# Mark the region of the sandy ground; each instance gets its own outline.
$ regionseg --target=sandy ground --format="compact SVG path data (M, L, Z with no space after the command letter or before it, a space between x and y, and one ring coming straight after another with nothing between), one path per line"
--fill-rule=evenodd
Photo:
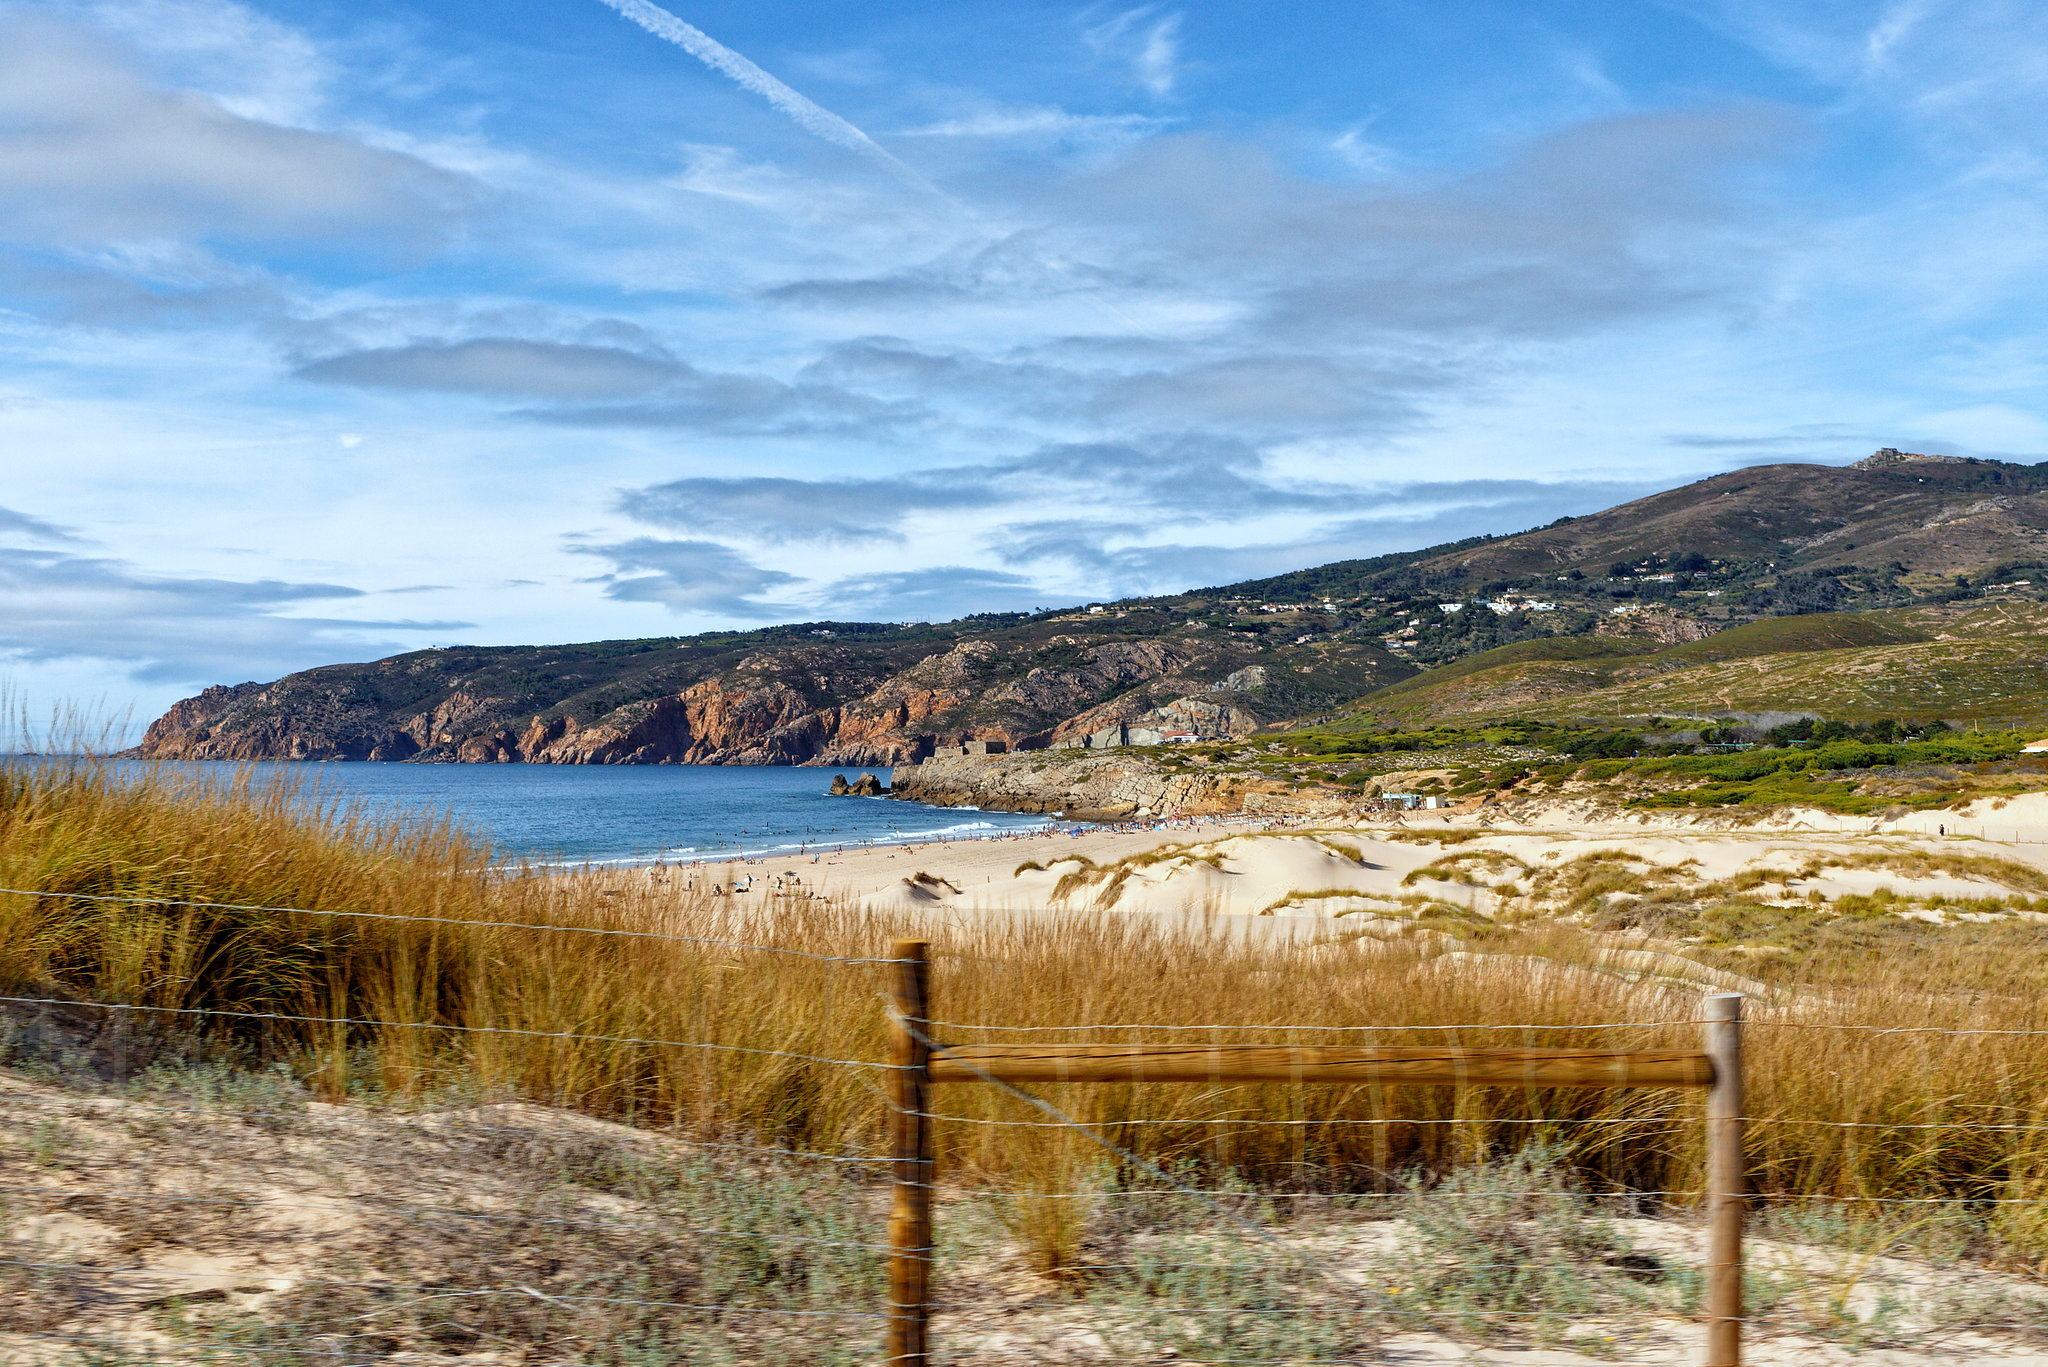
M1500 867L1553 868L1593 854L1618 850L1644 865L1681 868L1691 861L1690 879L1724 879L1751 870L1784 875L1765 895L1835 898L1887 888L1904 898L1966 900L2039 892L2007 878L1948 870L1900 871L1913 863L1995 859L2048 872L2048 795L2028 795L1886 821L1795 809L1740 827L1720 816L1606 811L1571 803L1408 814L1371 821L1331 823L1235 818L1177 822L1151 828L1061 828L1045 832L668 869L646 875L674 887L735 889L746 897L849 895L876 908L1020 911L1090 907L1311 921L1387 908L1425 893L1490 914L1500 899L1478 868L1459 879L1419 882L1410 876L1454 851L1502 855ZM1856 861L1802 877L1798 871L1831 860Z
M506 1367L570 1356L597 1337L630 1335L692 1307L664 1307L663 1292L698 1298L689 1280L647 1287L634 1279L647 1259L665 1266L704 1256L691 1236L776 1241L727 1198L767 1175L743 1164L662 1193L614 1182L604 1174L693 1152L673 1138L522 1103L394 1115L281 1095L257 1105L189 1095L139 1099L80 1094L0 1069L0 1160L11 1207L0 1237L0 1361L35 1364L148 1359L168 1363L216 1361L204 1344L274 1325L271 1359ZM1746 1256L1755 1277L1798 1289L1748 1335L1746 1361L1778 1367L1930 1367L1960 1361L2048 1365L2037 1348L2043 1291L2038 1282L1974 1267L1755 1237ZM1196 1326L1119 1321L1115 1300L1071 1301L1072 1289L1029 1272L1016 1246L949 1197L937 1217L966 1240L941 1270L941 1299L972 1306L938 1313L932 1326L945 1360L968 1367L1127 1362L1129 1341ZM1667 1308L1558 1315L1552 1345L1489 1343L1458 1331L1395 1331L1376 1346L1384 1363L1638 1364L1675 1367L1700 1360L1701 1324ZM1408 1283L1434 1265L1411 1220L1336 1216L1273 1229L1272 1239L1323 1269L1336 1293ZM712 1320L703 1323L705 1360L817 1361L873 1342L874 1328L827 1318L802 1327L810 1352L776 1328L766 1340L732 1343ZM1616 1218L1601 1232L1650 1269L1697 1271L1705 1254L1701 1229L1690 1219ZM874 1183L801 1187L794 1198L835 1202L860 1261L879 1243L887 1190ZM1155 1252L1205 1259L1229 1255L1229 1231L1187 1233ZM748 1286L733 1304L778 1305L774 1286ZM655 1319L601 1319L606 1295ZM1191 1311L1210 1303L1191 1288Z

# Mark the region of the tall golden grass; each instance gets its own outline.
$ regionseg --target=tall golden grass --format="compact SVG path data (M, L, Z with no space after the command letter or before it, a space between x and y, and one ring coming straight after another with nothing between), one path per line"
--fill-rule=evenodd
M885 1056L881 968L720 945L578 932L631 930L858 959L885 957L892 936L918 934L933 941L935 1032L959 1040L1025 1037L962 1026L1120 1028L1037 1038L1142 1039L1172 1026L1214 1026L1174 1038L1687 1048L1697 1037L1697 991L1603 972L1586 932L1561 923L1499 931L1481 954L1445 953L1439 941L1317 943L1244 935L1213 919L1106 913L918 919L839 901L679 896L636 874L561 876L518 867L451 826L378 821L240 776L214 784L165 769L46 759L0 768L0 885L35 894L0 896L0 977L7 993L187 1010L279 1014L388 1024L336 1025L204 1016L163 1018L289 1065L326 1097L516 1096L706 1137L837 1152L879 1153L884 1130L879 1075L874 1069L685 1045L725 1045L872 1063ZM1749 1031L1750 1153L1758 1189L1778 1194L1974 1198L2048 1195L2048 1034L1878 1033L1902 1030L2048 1031L2037 958L1971 939L1962 927L1938 961L1864 962L1859 977L1782 984ZM1441 1169L1542 1138L1571 1145L1582 1170L1600 1185L1678 1193L1698 1186L1699 1098L1675 1093L1165 1085L1049 1088L1049 1099L1135 1152L1197 1174L1370 1189L1414 1168ZM1041 1127L975 1123L1046 1119L988 1086L941 1089L940 1164L947 1181L1046 1191L1088 1174L1072 1136ZM194 901L445 919L442 924L183 905ZM2019 1218L2002 1225L2015 1249L2048 1253L2048 1231ZM78 894L146 899L140 903L79 901Z

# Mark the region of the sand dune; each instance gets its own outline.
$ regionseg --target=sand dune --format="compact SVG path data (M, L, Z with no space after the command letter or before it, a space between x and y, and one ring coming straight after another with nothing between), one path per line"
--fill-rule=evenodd
M1090 908L1367 926L1378 917L1409 915L1429 905L1490 917L1512 903L1540 911L1541 889L1589 858L1617 860L1644 876L1701 885L1761 874L1765 881L1748 894L1766 900L1813 902L1886 890L1904 903L1951 904L2048 892L2048 795L2029 795L1888 821L1794 808L1739 826L1722 814L1620 812L1567 803L1406 815L1403 819L1321 825L1210 819L1158 829L1103 828L847 851L806 862L775 860L698 867L690 876L729 887L751 877L748 894L849 895L873 907L986 913Z

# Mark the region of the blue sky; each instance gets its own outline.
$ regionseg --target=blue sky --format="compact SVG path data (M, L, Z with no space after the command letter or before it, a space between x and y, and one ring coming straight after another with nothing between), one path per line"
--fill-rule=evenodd
M822 617L928 618L1189 587L1547 521L1742 463L1855 460L1880 444L2032 461L2048 457L2043 354L2048 8L2020 3L1582 3L998 4L298 3L0 4L0 667L17 702L149 715L196 688L438 643L582 640Z

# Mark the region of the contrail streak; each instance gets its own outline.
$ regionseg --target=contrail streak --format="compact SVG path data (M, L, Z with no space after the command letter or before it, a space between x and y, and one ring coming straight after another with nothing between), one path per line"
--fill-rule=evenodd
M763 98L810 133L871 158L922 189L940 194L923 176L891 154L853 124L813 102L738 53L648 0L601 0L606 5L656 36L679 46L710 67Z

